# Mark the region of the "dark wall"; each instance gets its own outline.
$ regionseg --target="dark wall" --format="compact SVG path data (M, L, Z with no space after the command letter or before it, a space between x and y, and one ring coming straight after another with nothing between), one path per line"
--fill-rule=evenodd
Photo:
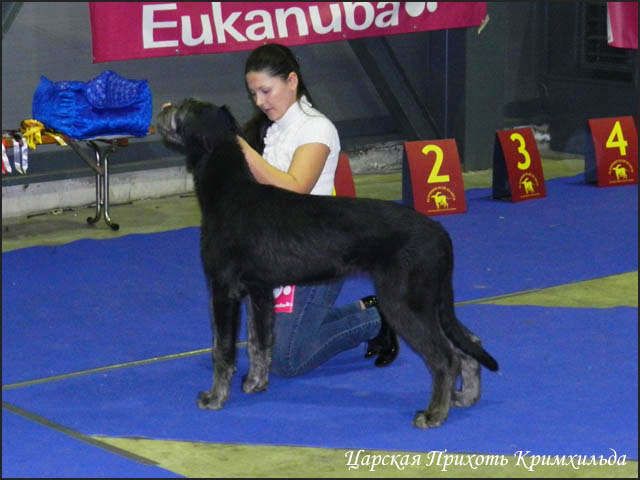
M416 140L401 115L403 108L419 104L411 113L425 116L429 136L456 138L465 171L491 168L495 130L517 125L537 123L549 123L553 150L581 152L587 118L637 114L637 89L633 85L632 56L638 53L605 47L603 53L622 55L622 61L613 71L585 64L585 40L590 36L607 37L600 23L605 2L568 2L522 1L514 2L488 2L489 23L480 35L476 27L387 37L383 41L388 57L384 68L394 67L391 89L381 86L372 66L359 57L353 43L341 42L295 47L317 105L337 124L344 147L351 149L385 140ZM148 78L154 97L154 112L166 101L190 95L230 105L241 122L247 119L252 111L241 76L247 52L92 64L88 8L85 2L24 2L2 42L2 128L16 128L22 119L31 117L31 98L42 74L53 80L88 80L109 68L128 78ZM38 147L30 163L31 177L23 180L16 176L3 176L3 184L19 181L41 181L49 178L92 174L72 152L56 148ZM113 157L114 168L152 168L177 162L155 136L136 141ZM393 81L407 84L395 84L405 97L390 100L387 95L394 95Z
M604 30L606 39L606 14L604 2L550 2L545 9L544 34L547 38L546 69L542 78L548 92L546 105L552 133L551 147L556 150L583 154L587 129L587 118L630 115L638 118L637 73L633 73L634 61L637 69L637 50L620 49L599 44L589 38Z
M489 2L487 10L492 20L479 37L471 28L466 31L466 64L464 120L457 118L455 131L459 147L463 152L465 169L472 170L490 167L493 149L493 131L500 128L531 124L548 124L551 137L551 149L562 152L583 153L587 132L587 118L632 115L638 120L638 50L613 48L606 44L606 2Z

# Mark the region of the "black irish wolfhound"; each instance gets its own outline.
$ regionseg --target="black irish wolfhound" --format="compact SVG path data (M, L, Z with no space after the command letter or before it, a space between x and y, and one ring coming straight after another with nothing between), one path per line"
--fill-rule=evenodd
M236 137L240 129L227 108L187 98L180 105L168 105L158 116L157 127L166 143L186 154L186 166L192 173L202 216L201 235L201 259L212 298L214 379L211 390L199 393L198 406L204 409L220 409L229 397L229 386L235 367L235 349L241 299L248 297L248 350L250 366L242 386L245 393L259 392L267 387L273 341L273 290L280 285L326 282L357 272L367 272L374 281L381 313L390 325L425 362L432 375L432 389L429 406L415 416L414 424L422 428L437 427L447 418L450 406L470 406L480 397L480 363L495 372L498 363L483 349L479 340L460 324L455 315L452 285L453 253L449 235L438 222L401 205L381 200L304 195L260 184L251 175ZM461 390L456 385L458 375L461 379Z

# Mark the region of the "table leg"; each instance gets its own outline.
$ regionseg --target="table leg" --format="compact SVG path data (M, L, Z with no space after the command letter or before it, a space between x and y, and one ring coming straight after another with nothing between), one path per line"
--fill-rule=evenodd
M102 208L104 195L103 194L103 184L102 179L103 175L97 171L95 177L96 200L96 204L95 217L87 217L87 222L92 225L99 221L102 216ZM99 148L94 142L87 142L90 147L94 150L96 163L99 170L101 163L101 156Z
M109 214L109 183L108 164L109 156L116 151L117 142L113 139L103 153L97 144L92 141L87 142L94 151L96 158L96 163L98 167L102 166L102 173L96 173L95 182L96 180L96 212L94 217L87 218L87 222L94 225L102 217L104 217L105 222L112 230L117 231L120 226L112 220Z
M116 151L116 147L115 142L112 142L110 147L105 151L103 158L103 169L104 167L103 183L104 214L105 223L111 227L116 232L119 228L119 224L113 222L109 214L109 182L108 163L109 157L112 153Z

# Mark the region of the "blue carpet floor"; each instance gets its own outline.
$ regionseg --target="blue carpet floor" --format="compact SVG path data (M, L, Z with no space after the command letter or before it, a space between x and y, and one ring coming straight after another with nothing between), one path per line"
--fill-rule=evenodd
M125 457L94 446L51 428L39 424L3 409L2 416L2 478L84 478L88 477L109 478L176 478L181 477L167 470L143 463L139 460Z
M435 450L512 454L522 449L541 454L609 454L609 448L637 459L637 326L637 308L585 309L469 305L457 307L458 317L482 338L486 347L500 362L501 374L483 371L483 397L472 409L454 409L444 427L426 433L410 426L414 413L427 405L431 379L423 363L405 345L397 361L387 369L374 369L359 349L344 352L305 377L284 380L272 375L269 391L252 397L241 393L239 383L248 365L242 350L231 398L222 412L201 412L194 403L198 391L209 389L212 371L208 353L3 390L3 401L85 434L207 441L374 449ZM211 346L207 294L200 265L197 227L158 234L132 235L110 240L84 240L57 247L34 247L2 254L2 354L3 386L57 375L203 349ZM453 237L456 259L454 283L457 302L564 284L637 270L638 211L637 187L598 188L582 184L582 176L547 181L547 198L515 204L490 200L490 189L467 190L468 213L438 217ZM3 411L3 472L6 451L22 457L4 438L24 435L23 442L40 433L23 428L30 422ZM350 302L373 292L367 278L350 277L337 302Z
M208 355L123 369L6 391L4 400L83 433L213 442L424 451L445 448L451 452L478 452L510 454L522 449L542 454L605 454L610 447L633 457L637 451L637 310L628 308L605 310L474 305L459 308L460 318L485 340L485 347L501 361L501 375L483 371L483 395L479 403L470 409L453 409L445 426L428 432L410 426L415 411L427 407L431 379L422 361L404 345L398 359L388 369L374 369L359 349L345 352L302 378L282 379L272 374L269 390L256 396L242 394L239 380L249 367L244 351L239 356L239 373L234 378L232 394L223 411L203 412L195 406L196 393L210 387L212 369Z

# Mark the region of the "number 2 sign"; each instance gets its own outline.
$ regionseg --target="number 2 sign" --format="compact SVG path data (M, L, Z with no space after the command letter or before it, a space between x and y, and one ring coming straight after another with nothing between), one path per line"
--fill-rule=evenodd
M405 142L403 165L403 203L426 215L439 215L466 212L465 196L459 155L456 144L454 139Z
M587 183L596 182L595 174L597 174L597 186L618 186L638 183L638 137L632 117L613 117L609 118L589 119L588 123L591 131L592 149L587 148L585 152L585 175Z
M493 199L509 198L514 202L546 197L546 190L542 166L540 157L535 139L530 128L520 128L522 129L502 130L496 132L496 140L494 150L493 173Z

